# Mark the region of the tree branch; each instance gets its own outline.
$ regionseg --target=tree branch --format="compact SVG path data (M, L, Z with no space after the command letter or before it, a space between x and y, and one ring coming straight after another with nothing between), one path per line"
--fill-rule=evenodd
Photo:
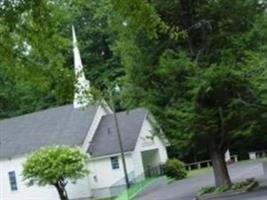
M246 106L250 107L254 107L263 109L263 108L267 109L267 105L262 104L258 104L246 102L246 101L242 99L240 95L238 93L238 98L239 96L238 101L240 101L240 103L244 104Z

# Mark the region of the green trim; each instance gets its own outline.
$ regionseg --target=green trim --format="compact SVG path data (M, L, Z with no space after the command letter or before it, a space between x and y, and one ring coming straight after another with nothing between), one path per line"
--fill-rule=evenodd
M157 180L163 177L159 177L155 178L149 178L134 184L135 185L133 185L128 189L120 194L115 200L130 200L132 199L141 192L152 184Z

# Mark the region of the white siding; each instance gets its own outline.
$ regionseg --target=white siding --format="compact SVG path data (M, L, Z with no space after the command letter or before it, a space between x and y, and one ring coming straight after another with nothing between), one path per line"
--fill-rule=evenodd
M145 151L158 149L159 155L159 163L164 163L167 161L168 157L167 153L166 148L163 141L157 136L153 136L152 132L153 130L151 123L146 119L145 119L143 124L141 130L133 155L133 159L135 160L134 165L135 170L135 174L140 174L144 173L144 169L142 159L142 152L146 152Z
M116 195L118 194L125 189L125 188L126 187L121 185L125 185L123 168L121 156L117 155L119 159L119 168L117 169L112 169L111 161L110 158L114 155L106 157L105 157L93 160L90 161L90 181L92 188L92 193L94 197L99 198L104 198ZM133 172L134 172L132 156L131 154L126 154L125 157L127 170L130 179L134 176Z
M21 172L22 174L22 164L24 160L23 158L17 158L9 160L0 160L0 200L59 200L58 194L56 190L53 186L48 186L44 187L34 186L29 187L23 182ZM77 199L91 196L91 190L89 187L89 178L87 177L83 179L76 182L76 184L69 183L67 186L67 189L70 199ZM11 191L9 182L8 171L16 171L16 177L17 181L18 189L17 191Z
M112 167L110 157L106 157L102 159L92 160L91 159L89 167L91 180L91 185L93 189L109 187L115 183L123 178L124 176L122 161L121 156L117 156L119 157L119 168L117 169L112 169ZM131 154L126 154L125 157L127 169L128 173L129 173L133 172L134 168L133 167L133 163L132 159ZM94 180L94 176L96 176L97 181Z

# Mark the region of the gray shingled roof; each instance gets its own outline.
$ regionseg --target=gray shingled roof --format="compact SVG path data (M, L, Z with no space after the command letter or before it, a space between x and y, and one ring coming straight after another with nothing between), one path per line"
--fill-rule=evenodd
M94 157L102 156L107 155L118 153L120 152L118 140L114 122L114 117L112 113L103 117L98 127L89 147L88 152ZM135 147L141 128L147 113L147 111L143 109L139 108L140 109L135 109L127 112L123 112L117 113L118 120L121 133L122 140L124 151L128 152L129 151L133 151Z
M28 153L41 147L41 146L57 144L60 145L81 145L85 138L96 113L97 107L92 105L82 109L74 109L72 104L59 107L24 115L17 117L0 121L0 158L6 158L23 154Z

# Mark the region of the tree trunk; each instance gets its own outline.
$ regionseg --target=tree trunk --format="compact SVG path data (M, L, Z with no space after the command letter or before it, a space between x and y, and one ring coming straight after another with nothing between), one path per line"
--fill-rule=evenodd
M231 181L230 178L226 164L224 157L224 153L221 151L217 149L215 151L214 147L213 149L210 149L210 154L212 162L213 169L215 180L215 185L216 187L223 186L227 186L231 185Z
M57 190L60 197L60 200L69 200L68 197L67 192L64 186L61 185L57 183L55 186Z

